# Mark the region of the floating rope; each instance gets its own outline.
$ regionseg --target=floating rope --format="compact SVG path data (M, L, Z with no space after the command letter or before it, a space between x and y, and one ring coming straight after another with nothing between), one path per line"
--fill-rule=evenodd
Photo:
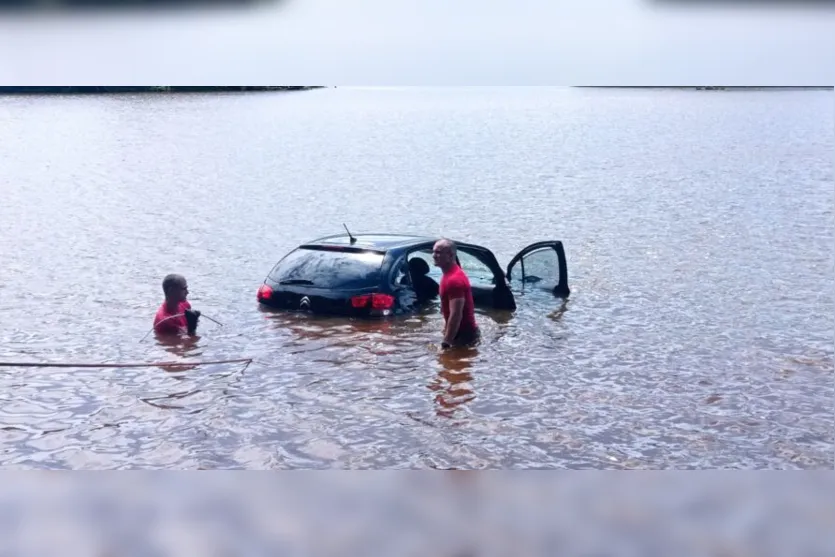
M42 367L65 368L126 368L149 367L189 366L200 365L224 364L233 363L252 363L252 358L245 358L241 359L235 359L194 362L187 361L167 362L139 363L103 363L99 364L93 363L50 363L28 362L0 362L0 368L5 367Z
M223 325L223 324L209 316L202 313L201 312L201 317L204 317L217 324L222 327Z

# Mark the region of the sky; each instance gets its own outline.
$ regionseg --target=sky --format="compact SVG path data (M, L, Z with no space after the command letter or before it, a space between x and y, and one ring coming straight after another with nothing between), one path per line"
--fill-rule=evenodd
M824 3L772 2L666 2L662 0L289 0L260 0L260 8L198 9L159 12L69 13L34 15L0 14L0 85L253 85L257 84L400 85L835 85L835 9Z

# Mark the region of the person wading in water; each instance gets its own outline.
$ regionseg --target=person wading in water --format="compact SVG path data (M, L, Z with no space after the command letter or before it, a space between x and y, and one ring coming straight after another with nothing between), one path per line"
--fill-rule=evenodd
M192 309L190 304L187 300L188 288L186 280L183 276L176 274L169 274L164 279L162 284L165 300L158 309L154 319L154 331L159 334L168 335L178 335L186 331L190 336L195 334L200 312Z
M443 273L439 287L442 313L445 321L442 348L472 344L479 338L479 329L475 320L474 305L471 286L469 279L457 261L457 250L453 241L446 239L441 239L433 245L433 259L436 266L440 268Z

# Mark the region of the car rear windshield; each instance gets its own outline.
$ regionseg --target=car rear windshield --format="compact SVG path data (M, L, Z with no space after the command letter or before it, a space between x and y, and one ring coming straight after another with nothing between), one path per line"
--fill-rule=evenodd
M363 288L379 284L382 263L385 255L375 252L334 250L299 248L290 253L274 267L269 276L275 283L289 285L294 284L318 288L339 289Z

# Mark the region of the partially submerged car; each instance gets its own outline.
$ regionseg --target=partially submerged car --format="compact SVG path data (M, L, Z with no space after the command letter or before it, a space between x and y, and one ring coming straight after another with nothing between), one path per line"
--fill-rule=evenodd
M268 307L326 315L340 315L362 317L379 317L416 312L425 301L436 295L442 272L433 264L432 245L441 238L396 234L348 234L328 236L300 245L277 262L257 292L257 301ZM458 262L470 278L475 306L484 309L516 310L516 300L512 290L527 285L550 292L565 299L569 294L566 257L561 241L542 241L527 246L515 255L503 271L493 253L484 246L456 241Z

